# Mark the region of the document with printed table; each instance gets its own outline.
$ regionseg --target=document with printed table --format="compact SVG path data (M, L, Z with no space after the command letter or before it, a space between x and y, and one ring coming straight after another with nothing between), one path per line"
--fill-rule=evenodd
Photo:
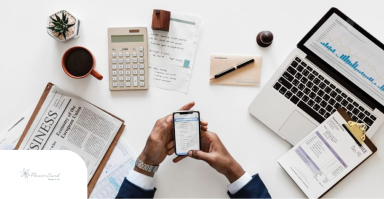
M349 124L355 124L342 107L333 114L283 156L278 161L279 163L307 196L309 198L320 198L374 153L378 150L366 135L365 140L358 136L354 136L355 129Z
M88 173L88 198L92 191L123 131L125 126L123 120L99 108L75 95L60 88L52 83L48 83L20 139L15 148L17 150L69 150L77 154L84 160Z

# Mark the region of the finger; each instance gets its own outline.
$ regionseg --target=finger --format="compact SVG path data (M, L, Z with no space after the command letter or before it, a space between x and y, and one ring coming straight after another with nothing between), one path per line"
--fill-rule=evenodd
M170 150L173 148L174 148L174 140L173 140L167 144L167 149Z
M161 123L165 121L166 120L169 124L173 119L173 114L170 114L166 116L158 120L160 121L157 122ZM195 101L194 103L193 101L189 103L180 108L179 110L189 110L195 105Z
M174 154L175 150L175 148L170 148L172 149L168 150L167 155L169 155L169 156L173 154Z
M208 122L204 121L205 120L200 120L200 125L203 126L208 126Z
M211 162L212 158L212 155L208 153L206 153L200 150L192 150L188 152L188 156L193 158L195 159L202 160L207 162Z
M182 110L189 110L195 105L195 101L194 103L193 101L189 103L180 108L179 111Z
M172 160L174 161L172 162L176 163L182 160L187 157L189 156L178 156Z
M201 126L201 130L206 131L208 130L208 127L206 126Z

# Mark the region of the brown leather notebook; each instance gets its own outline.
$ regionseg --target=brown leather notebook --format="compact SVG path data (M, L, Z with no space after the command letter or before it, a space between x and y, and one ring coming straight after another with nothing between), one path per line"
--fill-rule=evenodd
M105 154L103 158L93 176L89 182L87 188L87 197L89 197L98 179L114 149L125 127L124 122L125 121L104 110L96 106L94 107L96 107L115 118L119 120L123 123L112 142ZM17 151L23 141L32 124L35 119L49 92L54 84L50 83L48 83L36 107L24 131L20 138L20 139L15 148Z

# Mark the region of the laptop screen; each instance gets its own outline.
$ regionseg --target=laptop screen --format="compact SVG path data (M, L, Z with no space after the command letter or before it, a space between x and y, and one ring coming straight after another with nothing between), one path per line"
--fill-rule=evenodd
M337 13L333 13L311 36L308 40L305 41L304 46L322 59L341 74L342 74L357 86L364 91L378 102L384 105L384 50L377 45L342 18Z

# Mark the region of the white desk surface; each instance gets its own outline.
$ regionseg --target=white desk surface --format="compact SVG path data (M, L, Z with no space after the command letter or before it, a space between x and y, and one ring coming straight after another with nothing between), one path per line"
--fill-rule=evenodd
M1 43L0 48L0 88L1 92L0 105L0 129L5 129L25 110L36 105L46 84L52 82L109 111L125 120L127 126L123 135L137 153L141 152L156 120L168 114L190 101L195 101L202 118L209 122L209 129L219 134L222 141L237 161L251 174L259 173L273 197L304 198L304 194L278 164L276 160L292 147L247 112L248 106L284 59L299 41L332 6L338 8L380 40L384 40L382 20L384 16L382 1L250 1L209 1L205 0L183 1L167 1L153 0L149 1L111 0L106 1L78 0L53 1L49 0L19 0L7 1L3 0L0 4ZM152 10L156 8L202 17L202 26L188 95L151 87L145 91L134 91L112 92L108 89L107 27L147 26L150 24ZM174 165L172 157L168 157L162 164L156 176L157 197L218 197L227 198L227 180L204 162L188 159ZM384 197L384 151L384 128L372 138L378 149L376 153L327 194L326 197L348 198L365 197ZM221 86L209 84L210 53L254 54L263 56L262 66L261 87L254 87ZM70 78L62 71L61 58L65 50L76 45L85 46L93 52L97 61L96 69L104 76L104 80L99 81L91 76L80 80ZM67 9L81 19L83 23L81 37L66 43L60 43L49 37L45 28L48 15L61 9ZM258 47L255 40L257 33L263 30L269 30L276 36L271 47L265 49Z

